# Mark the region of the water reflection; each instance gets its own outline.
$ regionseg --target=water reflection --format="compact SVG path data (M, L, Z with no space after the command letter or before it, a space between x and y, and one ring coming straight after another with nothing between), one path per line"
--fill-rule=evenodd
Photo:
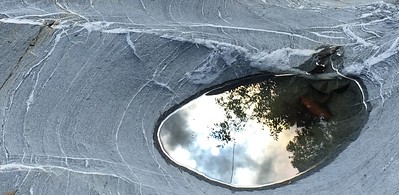
M350 80L342 79L315 81L293 76L287 77L262 76L244 80L215 89L185 105L168 117L160 126L159 135L161 146L170 158L180 165L185 166L211 179L236 186L254 186L265 185L289 179L313 167L335 152L336 148L347 141L350 136L358 131L366 118L366 112L362 103L361 92L356 84Z

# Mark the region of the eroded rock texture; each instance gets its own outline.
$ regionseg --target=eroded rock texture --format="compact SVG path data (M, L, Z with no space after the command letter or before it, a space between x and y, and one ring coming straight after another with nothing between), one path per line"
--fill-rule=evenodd
M344 60L336 66L342 74L359 76L364 81L368 91L367 100L372 106L370 118L358 139L354 142L329 165L317 172L292 184L272 190L260 191L239 191L238 194L289 194L399 194L399 157L398 116L399 104L397 83L399 42L399 11L396 2L379 3L359 2L352 4L318 1L143 1L46 1L0 1L0 117L1 121L0 162L0 192L17 190L19 194L229 194L236 190L212 184L172 164L163 158L157 149L154 134L158 119L163 113L201 90L226 80L237 78L263 70L303 74L295 68L304 62L322 45L340 45L344 51Z

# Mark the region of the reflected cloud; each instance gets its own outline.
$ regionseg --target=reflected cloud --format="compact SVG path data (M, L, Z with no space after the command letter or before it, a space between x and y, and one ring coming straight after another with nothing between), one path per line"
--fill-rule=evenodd
M258 186L286 180L293 177L299 173L307 170L323 160L348 138L344 136L357 131L365 116L361 103L354 107L352 102L360 102L361 95L359 89L348 81L331 86L329 95L317 90L311 82L303 78L295 77L274 77L241 86L229 87L225 90L221 89L211 96L202 96L179 109L164 121L159 132L163 148L174 161L197 171L214 180L229 184L241 186ZM350 123L344 123L343 118L352 119L345 121ZM320 84L324 89L327 84Z
M160 138L161 136L162 143L166 150L171 151L175 150L178 147L186 148L188 147L193 143L194 139L192 135L193 133L188 127L188 121L186 120L187 114L184 112L177 112L173 114L164 122L162 127L163 129L160 133Z
M193 155L193 159L198 163L197 165L197 169L212 178L222 181L230 181L231 174L233 164L232 163L232 149L230 148L223 148L221 153L217 156L212 155L207 151L203 149L199 149L199 155Z

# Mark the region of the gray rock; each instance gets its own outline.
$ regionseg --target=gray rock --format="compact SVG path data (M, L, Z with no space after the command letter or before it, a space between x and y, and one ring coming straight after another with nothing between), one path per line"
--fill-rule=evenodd
M18 189L18 194L230 194L235 191L239 194L399 194L399 159L397 155L399 149L397 84L399 41L399 11L395 3L373 3L366 1L350 5L342 3L314 1L213 1L45 1L0 1L0 122L0 192L8 192ZM160 154L155 133L160 115L204 89L224 81L252 74L260 70L289 73L304 74L296 68L315 53L317 48L324 45L341 45L346 52L340 72L347 75L356 75L362 79L367 90L366 100L372 107L369 120L358 139L351 144L330 164L314 174L291 184L273 190L239 191L220 186L186 170L172 164Z

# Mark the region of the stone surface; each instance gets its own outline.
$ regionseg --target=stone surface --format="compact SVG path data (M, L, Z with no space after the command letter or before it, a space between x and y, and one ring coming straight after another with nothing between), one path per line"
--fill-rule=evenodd
M20 194L228 194L236 191L241 194L399 194L399 169L398 96L397 79L399 59L399 11L395 3L367 2L351 5L331 2L301 1L284 2L276 1L158 1L47 1L26 0L22 1L0 1L0 119L1 123L0 160L0 192L9 192L17 189ZM345 52L343 63L338 65L343 74L360 76L368 91L367 100L371 105L370 119L357 140L349 145L333 162L312 175L286 186L277 188L252 191L238 191L210 183L172 164L159 153L153 136L160 115L203 89L221 82L265 70L279 72L298 73L296 67L312 55L321 45L342 45Z

